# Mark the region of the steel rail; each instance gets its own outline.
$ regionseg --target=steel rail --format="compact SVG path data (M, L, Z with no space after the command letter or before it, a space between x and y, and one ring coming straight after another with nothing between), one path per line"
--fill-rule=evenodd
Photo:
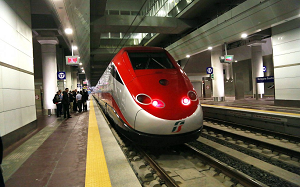
M179 186L174 180L173 178L168 175L166 171L161 167L144 151L140 148L139 147L135 147L143 157L143 159L147 161L152 168L156 171L156 173L163 181L168 187L179 187Z
M214 131L221 134L230 136L236 139L242 140L246 142L259 145L259 146L270 150L288 155L292 157L300 158L299 155L300 155L299 151L294 150L284 147L279 146L274 144L272 144L258 140L247 137L233 133L225 131L208 126L204 125L206 130L210 131Z
M239 181L239 183L243 185L243 186L262 187L266 187L268 186L239 171L221 162L220 161L197 149L187 143L185 145L196 155L197 155L199 159L204 161L206 162L213 167L218 169L227 176L228 176L235 179Z

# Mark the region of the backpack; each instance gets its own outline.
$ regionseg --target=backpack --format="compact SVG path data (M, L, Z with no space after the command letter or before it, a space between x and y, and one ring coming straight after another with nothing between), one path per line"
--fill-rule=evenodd
M53 104L57 104L59 101L57 99L57 94L56 94L53 99Z

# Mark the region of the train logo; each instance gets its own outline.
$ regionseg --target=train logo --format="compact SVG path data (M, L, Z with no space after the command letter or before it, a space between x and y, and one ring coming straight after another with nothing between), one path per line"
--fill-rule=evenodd
M176 122L173 128L172 133L176 133L181 131L181 129L185 121L180 121Z

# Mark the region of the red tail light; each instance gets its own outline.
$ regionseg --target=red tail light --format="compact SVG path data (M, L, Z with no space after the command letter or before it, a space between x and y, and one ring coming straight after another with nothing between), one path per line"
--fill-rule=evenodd
M190 104L191 102L191 100L189 98L185 97L183 98L182 99L182 104L186 106Z
M152 105L157 108L161 108L165 107L164 101L163 103L161 100L159 100L156 99L152 101Z

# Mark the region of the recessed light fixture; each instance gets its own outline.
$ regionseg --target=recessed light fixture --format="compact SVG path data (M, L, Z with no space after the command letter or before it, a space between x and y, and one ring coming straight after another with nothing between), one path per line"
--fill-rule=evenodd
M82 64L83 63L79 63L80 67Z
M236 59L235 62L238 62Z
M73 32L74 31L70 28L66 28L65 31L66 34L72 34Z
M210 46L206 49L211 50L212 50L212 47Z
M190 55L186 55L186 58L190 58Z
M247 38L249 36L245 33L244 33L242 34L241 35L242 38Z
M77 50L79 48L76 46L72 46L73 51L74 50Z

